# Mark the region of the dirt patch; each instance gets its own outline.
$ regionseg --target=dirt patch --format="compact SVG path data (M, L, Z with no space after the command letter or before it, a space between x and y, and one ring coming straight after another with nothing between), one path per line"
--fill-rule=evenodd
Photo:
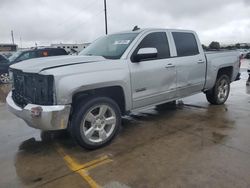
M6 98L8 94L11 89L11 86L7 84L2 84L4 85L0 85L0 104L2 104L6 102Z

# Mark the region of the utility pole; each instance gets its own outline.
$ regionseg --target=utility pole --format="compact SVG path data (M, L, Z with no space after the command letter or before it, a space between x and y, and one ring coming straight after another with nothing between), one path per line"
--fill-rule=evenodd
M105 20L105 30L106 36L108 34L107 21L107 11L106 4L106 0L104 0L104 6Z
M13 30L11 30L12 43L14 44L14 37Z
M20 45L22 49L22 38L20 36Z

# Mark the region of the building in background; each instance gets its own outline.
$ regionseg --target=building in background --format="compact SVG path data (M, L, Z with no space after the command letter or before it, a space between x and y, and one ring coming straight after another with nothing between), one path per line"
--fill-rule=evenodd
M235 45L239 46L241 48L249 48L250 47L250 43L239 43Z
M0 54L2 54L6 56L7 57L11 56L13 53L17 51L18 46L15 44L0 44Z
M69 54L77 54L89 45L90 43L74 44L66 44L60 43L58 44L51 44L51 47L62 48L66 50Z

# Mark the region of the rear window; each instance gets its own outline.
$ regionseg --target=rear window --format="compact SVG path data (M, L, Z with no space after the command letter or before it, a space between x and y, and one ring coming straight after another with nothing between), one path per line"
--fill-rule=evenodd
M42 50L39 50L38 53L38 57L42 57L53 56L63 55L67 55L67 52L63 49L46 49Z
M67 52L63 49L56 48L58 49L50 49L49 51L49 55L54 55L52 56L61 55L67 55Z
M199 54L199 52L196 39L195 38L194 34L190 33L180 32L174 32L172 33L175 43L177 52L177 56L190 56Z

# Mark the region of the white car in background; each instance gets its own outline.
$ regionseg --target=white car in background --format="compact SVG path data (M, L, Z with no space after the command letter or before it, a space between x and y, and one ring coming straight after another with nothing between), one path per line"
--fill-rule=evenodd
M243 58L245 58L248 53L250 53L249 49L237 49L238 52L242 55L243 55Z
M247 66L247 70L249 77L248 75L247 85L250 85L250 52L249 52L245 55L245 59Z

